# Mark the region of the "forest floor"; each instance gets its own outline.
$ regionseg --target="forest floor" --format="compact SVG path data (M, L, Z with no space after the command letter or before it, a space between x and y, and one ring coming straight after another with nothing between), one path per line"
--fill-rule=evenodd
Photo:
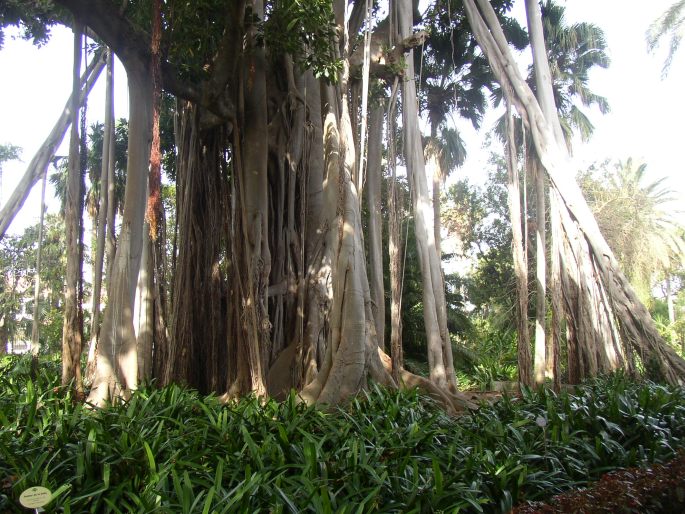
M515 508L511 514L575 514L628 513L673 514L685 512L685 451L681 450L675 458L663 464L655 464L645 468L632 468L608 472L596 483L588 488L568 491L553 497L547 502L528 502Z

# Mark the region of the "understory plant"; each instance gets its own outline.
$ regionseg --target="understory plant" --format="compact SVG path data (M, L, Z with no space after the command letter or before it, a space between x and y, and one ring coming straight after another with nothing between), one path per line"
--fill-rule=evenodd
M65 388L58 387L58 363L41 364L34 378L27 360L7 359L0 371L0 512L23 512L17 500L24 489L41 484L54 493L47 512L201 512L435 512L506 512L519 501L540 499L596 479L607 470L669 459L682 446L685 433L685 392L645 381L638 384L618 374L589 382L572 394L525 390L520 397L507 397L461 417L451 417L415 391L389 391L373 386L343 407L326 410L304 406L292 395L282 403L250 397L224 404L214 396L201 397L197 392L174 385L161 389L146 386L133 394L130 400L102 409L90 409L75 400Z

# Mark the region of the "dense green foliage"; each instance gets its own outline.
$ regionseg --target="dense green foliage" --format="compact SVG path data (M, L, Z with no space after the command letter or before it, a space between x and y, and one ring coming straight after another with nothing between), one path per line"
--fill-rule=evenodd
M32 319L36 260L39 226L35 224L26 228L21 235L6 235L0 242L0 346L10 341L14 342L30 339ZM41 281L40 342L45 351L56 351L59 347L62 329L62 308L65 260L64 251L64 228L62 219L56 215L46 215L43 238Z
M416 393L373 390L344 407L327 412L298 404L293 396L281 404L271 401L263 405L253 397L223 406L215 397L201 398L197 393L174 386L160 390L142 388L127 402L105 410L90 411L57 385L57 363L44 362L35 381L30 380L30 361L5 358L0 375L0 511L21 512L16 501L22 489L43 484L55 493L48 511L81 512L369 512L424 512L446 509L468 512L504 512L520 500L541 498L598 477L608 469L670 458L685 437L685 392L648 383L634 384L618 376L590 383L572 395L526 392L521 399L506 398L467 417L451 418Z

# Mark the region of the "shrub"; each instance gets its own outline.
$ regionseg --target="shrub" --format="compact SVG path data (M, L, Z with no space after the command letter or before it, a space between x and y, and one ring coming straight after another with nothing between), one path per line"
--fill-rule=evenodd
M681 446L685 428L685 396L682 391L650 383L633 383L620 375L590 382L571 395L526 390L520 399L506 397L469 415L453 419L415 391L401 392L373 388L342 407L325 411L300 404L293 394L283 403L247 398L224 405L215 398L176 386L159 389L145 387L135 392L130 400L101 410L90 410L73 400L67 390L57 386L56 363L46 363L33 382L25 359L9 359L0 375L0 511L21 512L17 500L22 490L39 484L49 488L55 497L46 510L65 512L422 512L445 510L461 512L506 512L518 501L540 499L596 478L608 469L667 459Z

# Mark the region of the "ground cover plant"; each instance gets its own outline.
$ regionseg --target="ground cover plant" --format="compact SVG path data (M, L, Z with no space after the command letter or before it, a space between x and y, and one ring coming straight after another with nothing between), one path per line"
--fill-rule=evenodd
M183 387L142 388L129 401L101 410L89 410L58 385L57 363L43 362L33 380L28 360L7 359L0 371L0 512L23 512L17 501L22 490L41 484L55 493L47 512L411 512L506 512L523 500L539 500L596 479L607 470L669 460L685 444L685 391L648 382L636 383L618 375L591 381L572 394L527 391L519 398L506 397L471 414L453 418L415 392L386 391L374 387L345 406L326 411L297 403L294 396L281 403L247 398L227 405Z

